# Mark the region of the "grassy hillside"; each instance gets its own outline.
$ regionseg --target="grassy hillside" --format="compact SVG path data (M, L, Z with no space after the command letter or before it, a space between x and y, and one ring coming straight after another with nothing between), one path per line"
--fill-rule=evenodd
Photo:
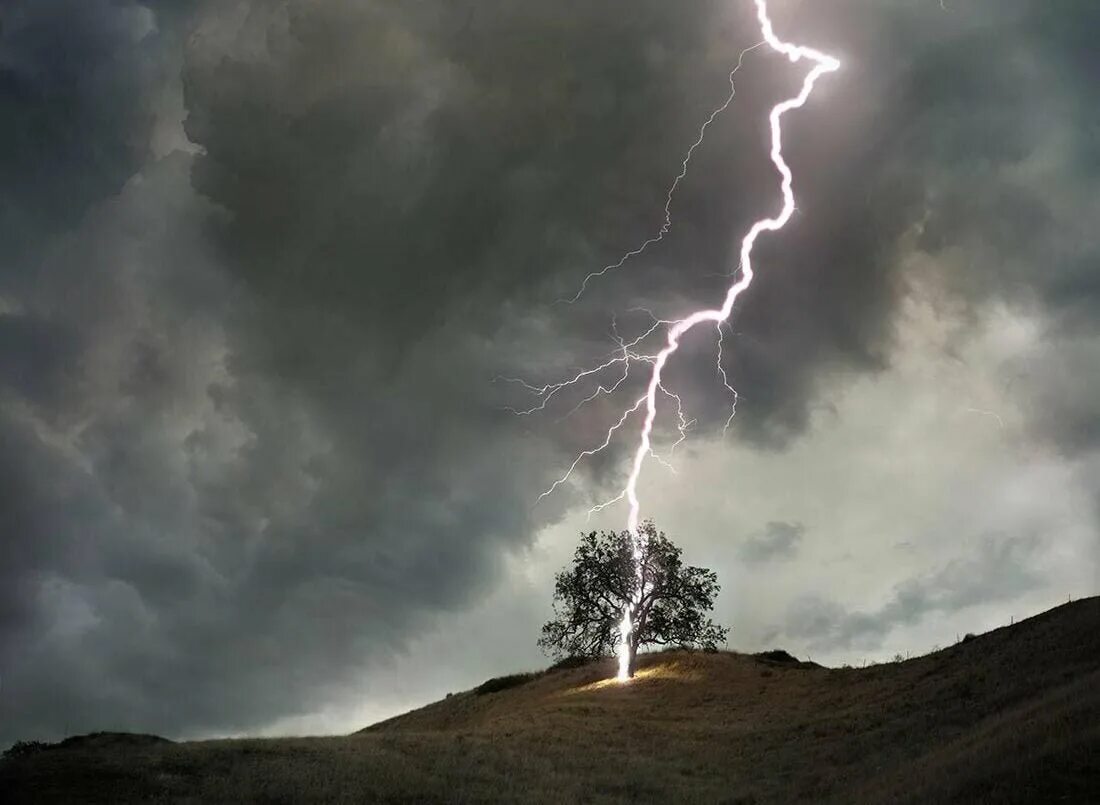
M642 658L638 679L624 686L609 680L610 662L504 680L484 687L495 692L467 691L347 737L165 743L149 737L101 736L0 761L0 791L6 801L313 802L625 802L650 801L752 803L779 802L1100 802L1100 598L1072 603L924 657L861 669L829 669L737 654L661 653Z

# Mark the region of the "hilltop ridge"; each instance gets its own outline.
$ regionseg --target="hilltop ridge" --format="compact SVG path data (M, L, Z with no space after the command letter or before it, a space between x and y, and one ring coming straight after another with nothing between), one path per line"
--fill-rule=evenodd
M641 656L638 677L625 685L614 681L611 660L500 678L344 737L142 744L125 752L90 747L46 751L0 763L0 787L17 795L12 801L72 801L73 786L107 775L101 799L81 793L80 801L158 801L377 802L444 801L478 802L647 801L755 803L802 801L829 802L1087 802L1100 796L1100 597L1070 603L922 657L863 668L826 668L775 656L673 651Z

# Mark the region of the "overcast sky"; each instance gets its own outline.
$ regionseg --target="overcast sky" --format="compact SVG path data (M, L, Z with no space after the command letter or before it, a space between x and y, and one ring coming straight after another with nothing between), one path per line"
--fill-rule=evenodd
M667 319L722 298L746 226L778 207L777 179L767 159L767 110L796 91L805 69L759 47L745 56L731 105L711 126L672 202L669 235L565 305L583 279L659 230L667 191L703 121L726 97L737 54L760 39L749 0L191 0L8 0L0 8L0 744L101 729L143 730L173 737L348 731L496 675L545 665L534 643L550 609L553 573L567 562L582 528L623 528L625 509L585 512L621 488L632 440L617 441L551 496L535 503L579 451L598 443L627 398L602 397L567 418L576 394L527 417L508 410L532 401L498 375L552 382L612 351L612 320L624 336L648 326L642 306ZM716 369L714 330L690 335L669 375L695 425L667 468L650 461L641 480L643 511L684 548L686 561L716 569L723 587L716 613L736 650L783 649L834 665L923 652L1100 588L1100 50L1100 5L1091 0L771 0L778 35L834 53L844 63L785 124L798 210L783 234L760 239L754 284L738 305L724 342L725 369L741 396L734 421ZM665 451L677 436L667 407L657 431Z

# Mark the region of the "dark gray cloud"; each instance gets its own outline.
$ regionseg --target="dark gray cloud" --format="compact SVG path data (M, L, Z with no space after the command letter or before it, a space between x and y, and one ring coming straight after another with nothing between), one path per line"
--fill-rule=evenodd
M0 134L0 150L5 155L0 170L0 239L5 251L4 289L10 289L30 272L50 238L75 224L90 205L116 191L139 168L147 154L152 115L146 101L149 92L163 77L165 62L164 40L153 31L154 15L138 2L47 0L28 2L17 0L0 8L0 102L7 122Z
M4 195L0 225L7 266L0 273L0 521L6 554L0 566L0 741L94 728L130 728L166 733L247 729L330 702L373 662L393 656L438 612L465 608L493 585L504 551L527 545L535 532L622 472L612 451L560 497L531 505L576 451L596 441L615 405L603 400L555 426L573 398L541 420L507 413L513 389L490 382L498 374L546 380L607 349L610 313L627 329L641 325L637 304L670 316L722 289L742 228L775 200L775 180L763 157L763 114L798 78L797 69L757 51L748 58L733 107L713 129L674 205L675 226L661 246L601 281L575 306L551 304L657 228L667 186L706 111L723 98L728 67L756 35L748 5L574 2L405 2L75 3L56 1L5 6L0 55ZM759 448L782 449L803 434L823 386L890 366L896 306L912 282L902 248L938 262L953 294L972 306L994 297L1033 300L1064 337L1091 337L1095 246L1071 213L1096 164L1089 44L1078 33L1096 13L1087 2L1065 7L1074 25L1032 3L942 14L930 3L794 7L776 23L843 54L847 65L789 130L788 157L799 169L799 211L783 241L762 242L752 300L737 314L727 368L743 394L735 435ZM990 550L968 565L916 581L870 617L821 606L823 635L852 644L921 614L966 606L960 574L978 574L984 601L1026 587L1013 550ZM1094 389L1068 385L1092 348L1086 344L1059 375L1069 392L1034 410L1036 429L1063 447L1095 427ZM726 421L708 342L688 343L674 381L691 396L703 435ZM744 547L749 561L791 555L802 527L775 521ZM155 154L149 142L173 124L168 100L182 92L192 153ZM1076 412L1068 432L1043 425L1042 411Z
M743 542L739 551L739 556L742 560L751 564L778 559L789 559L794 555L804 535L805 529L802 524L773 521L767 523L762 532L750 537Z

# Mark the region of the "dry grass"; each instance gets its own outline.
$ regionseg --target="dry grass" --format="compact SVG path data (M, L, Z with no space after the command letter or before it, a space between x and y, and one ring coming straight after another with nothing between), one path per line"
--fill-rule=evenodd
M462 693L350 736L155 744L101 745L49 750L0 763L0 792L12 802L98 801L107 802L602 802L649 801L754 803L802 801L831 802L1100 802L1100 598L1075 603L922 658L862 669L799 668L734 654L661 653L643 657L639 677L625 686L610 680L611 662L550 672L491 694Z

